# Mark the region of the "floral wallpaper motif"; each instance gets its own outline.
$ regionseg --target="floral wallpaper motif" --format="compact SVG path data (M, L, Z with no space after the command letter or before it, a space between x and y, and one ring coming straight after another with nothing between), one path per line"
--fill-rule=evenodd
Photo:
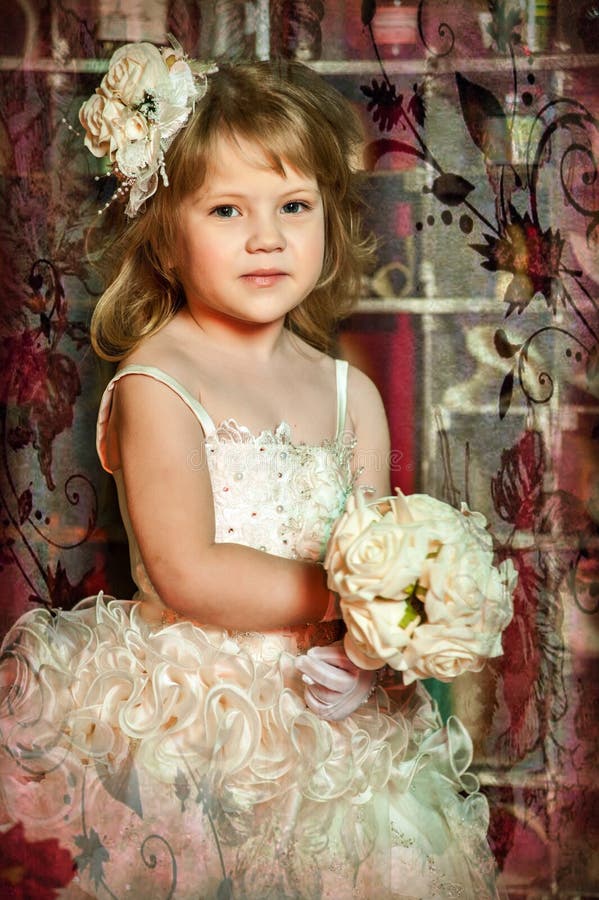
M476 708L481 752L491 771L493 810L491 839L515 894L519 883L568 897L571 891L597 889L592 865L574 861L580 839L568 825L571 817L593 831L578 787L587 781L584 759L597 743L597 724L588 710L582 679L596 667L593 621L599 594L597 470L584 456L596 447L598 326L596 249L599 208L597 156L599 119L579 96L553 95L535 67L535 57L522 35L524 16L517 4L489 2L485 32L498 62L498 72L480 62L482 73L460 72L465 59L456 52L455 71L444 74L454 79L453 103L465 133L480 155L485 178L476 183L460 159L450 158L429 139L429 75L411 85L390 77L376 38L377 3L362 3L362 21L370 37L381 74L360 88L379 134L366 147L367 164L374 170L388 153L417 158L424 171L422 192L435 198L437 209L416 227L432 226L438 214L447 227L456 222L463 235L464 266L479 266L502 279L495 326L487 327L487 348L507 371L497 380L495 421L487 417L476 424L494 433L498 448L494 474L486 486L497 527L497 554L512 559L519 572L514 618L504 638L505 653L480 682L458 688L463 708ZM419 36L431 59L442 59L447 68L459 40L449 21L438 21L439 6L420 0L416 14ZM453 502L470 497L469 469L459 490L451 470L452 436L440 425L445 493ZM581 451L581 438L586 446L579 459L585 478L560 479L564 459ZM523 413L523 429L508 442L501 426L517 404ZM533 875L527 857L534 843L547 868L545 878ZM465 452L471 473L476 461L469 459L471 427L465 426ZM590 645L577 660L576 651L585 631ZM442 45L436 50L428 40L434 24ZM580 426L562 421L575 406ZM548 317L527 319L540 308ZM586 750L573 762L573 748Z
M512 897L598 895L599 874L592 858L597 839L595 770L598 738L599 485L598 466L599 105L597 91L599 8L590 0L569 3L508 0L423 0L400 4L367 0L279 0L244 3L233 0L157 0L136 17L111 0L45 0L27 18L20 5L8 11L1 29L0 113L2 298L0 322L0 581L3 628L33 604L67 607L102 588L123 597L130 591L125 544L111 486L94 458L93 421L108 368L96 362L89 346L89 316L100 287L90 236L111 184L96 182L76 131L78 106L94 87L103 63L121 41L172 31L190 54L232 59L276 54L312 63L355 103L365 125L367 219L379 236L379 262L365 285L365 303L340 336L341 349L375 377L387 402L395 453L392 463L394 483L481 508L492 522L498 559L511 557L520 574L513 621L505 637L505 656L438 699L463 717L475 739L478 766L492 805L491 839ZM92 828L82 839L80 863L102 874L102 844ZM70 862L55 856L55 889L69 882ZM11 854L26 836L8 833L1 836ZM38 878L15 856L22 878Z

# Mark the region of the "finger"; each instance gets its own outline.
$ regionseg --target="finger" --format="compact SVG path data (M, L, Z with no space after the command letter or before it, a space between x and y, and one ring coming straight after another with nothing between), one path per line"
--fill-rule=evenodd
M304 658L300 666L299 659L296 666L301 672L309 677L315 682L335 691L344 692L351 690L356 680L356 676L342 669L318 659L312 659Z
M349 659L341 644L335 644L322 647L315 647L310 649L307 653L308 658L321 660L351 673L356 673L360 671L356 665Z
M324 702L308 694L305 698L306 706L316 715L320 718L328 719L333 712L330 704Z
M336 691L333 691L319 685L315 685L307 688L304 694L310 696L323 703L330 704L337 702L339 698L345 696Z

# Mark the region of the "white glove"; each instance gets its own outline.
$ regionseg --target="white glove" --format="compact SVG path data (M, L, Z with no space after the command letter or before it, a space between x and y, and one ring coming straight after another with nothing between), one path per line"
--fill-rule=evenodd
M331 645L312 647L307 653L296 660L296 667L302 674L302 680L306 685L304 695L306 704L312 712L321 718L333 721L338 721L350 715L369 697L376 683L377 673L372 671L359 669L349 659L344 651L342 641Z

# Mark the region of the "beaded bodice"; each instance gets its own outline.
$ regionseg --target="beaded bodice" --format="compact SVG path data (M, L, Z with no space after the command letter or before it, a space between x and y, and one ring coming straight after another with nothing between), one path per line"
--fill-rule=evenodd
M217 540L241 543L281 556L314 559L322 558L332 521L342 512L352 481L350 461L353 444L335 440L323 442L319 447L293 444L289 425L282 423L273 431L265 431L256 436L230 418L224 422L206 440L206 450L214 497Z
M351 463L355 441L345 434L347 364L337 360L337 425L335 437L316 446L293 443L290 425L285 423L257 435L231 418L216 426L199 402L167 374L153 367L129 366L122 369L109 384L102 400L98 422L98 452L105 469L105 431L109 416L112 387L122 377L131 373L149 375L170 387L196 415L205 433L204 451L210 474L214 500L216 541L244 544L279 556L316 560L323 557L331 525L343 508L353 483ZM139 589L138 596L157 598L142 561L128 515L121 472L113 472L117 486L122 517L128 534L132 575ZM197 460L198 465L205 464L202 453Z

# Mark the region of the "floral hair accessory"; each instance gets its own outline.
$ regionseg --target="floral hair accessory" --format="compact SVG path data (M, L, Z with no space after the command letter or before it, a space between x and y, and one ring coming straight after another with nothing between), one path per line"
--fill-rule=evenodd
M94 156L101 158L107 156L112 164L112 172L121 183L115 195L129 194L125 212L130 218L135 217L146 200L155 193L160 175L165 186L169 184L164 162L165 154L177 134L187 122L196 102L202 99L208 88L207 76L217 71L217 65L187 60L179 43L169 34L172 47L159 49L152 44L143 42L124 45L113 54L106 74L97 90L80 108L79 119L86 133L84 143Z

